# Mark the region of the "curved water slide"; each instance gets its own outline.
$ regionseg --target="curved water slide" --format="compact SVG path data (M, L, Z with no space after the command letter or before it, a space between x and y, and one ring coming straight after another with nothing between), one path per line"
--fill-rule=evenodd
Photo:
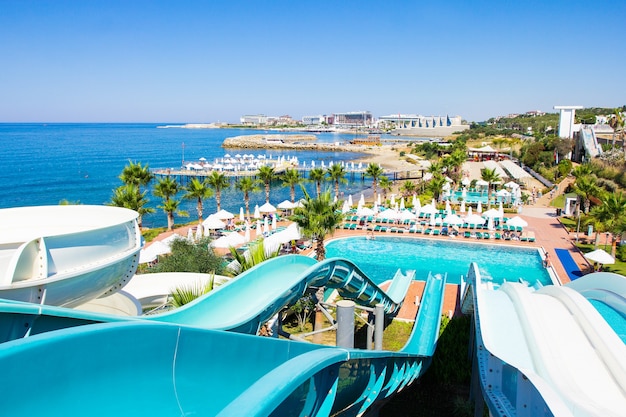
M581 127L580 132L581 137L584 148L586 152L591 158L596 157L602 154L602 147L598 144L595 130L591 127Z
M117 207L76 205L62 206L46 206L0 209L0 298L43 304L74 307L96 298L111 295L123 287L132 277L136 271L142 240L137 222L138 214L134 211Z
M547 286L535 291L519 283L504 283L497 291L482 283L476 265L472 264L468 276L472 293L476 335L475 369L479 377L483 395L492 415L567 416L622 416L626 406L626 346L598 313L581 294L569 288L557 286ZM465 304L464 311L471 310Z
M364 350L340 348L143 320L96 324L57 330L4 343L0 352L0 384L3 388L0 407L6 415L17 416L47 415L72 416L148 415L155 416L189 415L218 416L326 416L333 415L356 416L378 407L390 397L422 375L430 363L438 335L446 277L428 277L414 329L405 347L398 352ZM321 273L316 273L317 278L328 283ZM24 392L29 392L32 400L25 400Z
M396 273L387 292L383 291L354 264L345 259L333 258L318 262L312 258L300 255L287 255L271 259L254 267L193 302L171 312L134 318L101 314L79 310L6 301L0 302L0 341L77 325L126 320L146 320L172 323L207 329L234 331L240 333L256 334L260 326L287 305L296 302L309 288L324 286L337 289L342 297L355 300L357 304L372 307L382 303L386 314L395 314L400 308L414 272Z

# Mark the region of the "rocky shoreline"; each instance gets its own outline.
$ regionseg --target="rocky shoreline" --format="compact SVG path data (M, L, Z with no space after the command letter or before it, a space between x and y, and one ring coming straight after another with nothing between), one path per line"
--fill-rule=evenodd
M353 145L345 143L314 143L318 138L314 135L310 134L271 134L267 135L246 135L227 138L222 142L222 147L226 149L283 149L306 150L341 151L365 152L369 147L358 145Z

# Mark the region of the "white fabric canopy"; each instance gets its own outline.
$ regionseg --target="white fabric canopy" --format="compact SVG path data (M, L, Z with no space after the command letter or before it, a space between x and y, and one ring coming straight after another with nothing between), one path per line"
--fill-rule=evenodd
M217 229L222 229L226 227L226 224L222 221L215 215L211 215L206 219L204 220L202 226L206 229L214 230Z
M437 208L431 204L427 204L423 206L422 206L420 210L420 213L431 214L438 212Z
M464 220L459 216L455 214L449 214L443 219L443 223L446 223L450 225L460 225L464 223Z
M379 213L378 213L377 217L383 219L390 219L394 220L400 218L400 213L395 210L391 209L387 209L383 211Z
M584 254L584 257L594 262L597 262L601 264L615 264L615 259L611 255L602 249L598 249L591 252Z
M259 207L259 212L264 213L272 213L276 211L276 209L273 205L269 203L266 203Z
M492 208L482 213L482 216L486 218L494 218L501 217L500 214L499 210L495 209Z
M217 248L225 248L237 246L245 243L245 237L236 232L231 232L231 233L224 235L212 242L211 241L211 246Z
M139 264L151 262L156 260L158 255L166 254L171 252L170 246L166 244L161 241L155 241L145 248L141 249L140 253Z
M371 216L375 214L375 212L374 210L367 207L362 207L355 213L359 216Z
M278 204L277 207L282 210L285 210L292 209L297 205L288 200L284 200L284 201Z
M476 225L481 224L481 225L485 223L486 219L476 214L472 214L465 217L465 222L469 224Z
M519 227L524 227L528 226L528 224L525 220L518 216L516 216L506 221L506 225L510 226Z
M215 217L221 220L230 219L234 218L234 214L223 209L214 214Z
M259 207L260 206L256 205L255 206L253 217L258 219L262 217L260 213Z

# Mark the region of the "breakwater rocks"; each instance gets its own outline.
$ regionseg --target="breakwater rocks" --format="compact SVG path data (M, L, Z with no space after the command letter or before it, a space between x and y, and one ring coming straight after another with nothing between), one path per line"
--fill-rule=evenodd
M223 141L222 147L236 149L300 149L325 150L332 151L361 150L363 146L357 146L344 143L314 143L317 139L316 135L302 134L292 134L288 135L278 134L271 134L267 135L246 135L227 138Z

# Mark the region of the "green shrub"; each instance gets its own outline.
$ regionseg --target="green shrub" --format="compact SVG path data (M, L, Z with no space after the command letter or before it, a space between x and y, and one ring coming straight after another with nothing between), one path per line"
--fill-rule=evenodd
M166 256L160 257L159 262L153 267L149 268L146 272L150 273L163 272L182 272L215 273L219 275L223 274L224 270L223 260L213 252L209 245L212 239L206 237L195 243L192 243L185 239L175 239L171 245L172 253Z
M620 245L616 247L616 257L619 261L624 262L626 262L626 245Z

